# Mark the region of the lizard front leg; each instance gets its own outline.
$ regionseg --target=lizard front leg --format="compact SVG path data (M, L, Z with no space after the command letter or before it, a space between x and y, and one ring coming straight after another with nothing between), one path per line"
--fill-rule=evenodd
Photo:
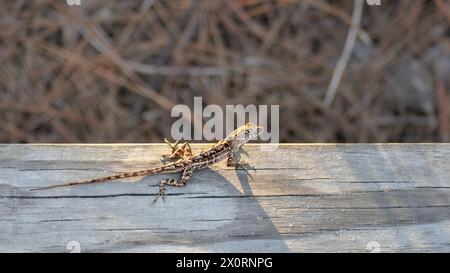
M163 200L165 200L166 194L166 190L165 185L178 187L182 187L185 186L192 176L193 172L192 168L185 168L183 172L180 180L173 179L164 179L160 181L159 187L159 191L154 201L153 200L153 205L160 198L158 197L162 197Z
M241 167L249 176L252 180L254 180L253 176L250 174L247 168L242 165L248 164L244 160L238 159L236 155L237 154L236 152L232 152L227 159L227 167Z
M233 152L228 156L227 161L226 163L227 167L234 167L240 162L237 159L236 154L237 153Z
M244 164L244 165L249 163L245 160L244 160L239 156L237 151L233 151L230 154L227 159L227 167L231 167L240 166Z

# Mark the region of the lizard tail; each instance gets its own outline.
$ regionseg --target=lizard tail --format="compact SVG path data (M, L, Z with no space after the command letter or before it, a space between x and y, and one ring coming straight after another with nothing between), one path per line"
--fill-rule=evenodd
M42 187L34 188L30 191L44 190L63 187L68 187L72 186L88 184L104 182L126 178L132 177L143 176L158 173L164 170L161 166L156 168L152 169L133 172L122 173L120 174L89 180L84 181L72 182L65 183L54 185Z

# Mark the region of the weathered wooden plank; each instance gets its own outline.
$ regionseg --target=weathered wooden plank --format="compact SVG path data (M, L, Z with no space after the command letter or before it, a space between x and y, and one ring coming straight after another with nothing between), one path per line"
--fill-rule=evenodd
M262 151L263 145L248 145L246 149L250 157L254 180L249 179L244 172L228 168L223 164L195 173L190 183L185 188L169 188L169 197L166 203L160 202L150 207L160 179L167 175L146 177L133 183L107 183L42 191L28 191L33 187L101 176L119 172L158 166L160 155L168 152L163 144L37 145L0 145L0 251L64 252L69 242L78 242L82 252L103 251L109 252L126 251L263 252L339 251L365 252L374 248L383 251L450 251L450 144L373 144L339 145L327 144L281 145L275 151ZM211 145L194 145L194 151L206 149Z

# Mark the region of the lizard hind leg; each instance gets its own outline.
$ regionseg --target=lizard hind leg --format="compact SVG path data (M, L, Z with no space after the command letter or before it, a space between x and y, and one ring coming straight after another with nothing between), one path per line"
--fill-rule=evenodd
M179 146L178 140L175 144L170 143L167 139L164 139L167 144L169 145L172 150L170 154L169 155L165 155L162 157L167 157L171 159L179 159L188 160L192 159L193 155L192 154L192 150L189 144L190 143L185 142Z
M193 172L191 168L186 168L183 172L180 180L172 179L174 178L168 179L164 179L160 181L159 186L159 191L154 200L152 204L155 204L160 197L165 201L166 193L166 189L165 185L177 187L182 187L186 185L186 184L192 176Z

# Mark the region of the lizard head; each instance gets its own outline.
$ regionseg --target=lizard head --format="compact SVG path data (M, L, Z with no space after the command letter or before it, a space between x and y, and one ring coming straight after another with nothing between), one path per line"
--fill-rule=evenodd
M230 134L226 139L231 141L231 140L236 142L237 146L240 147L251 140L254 139L264 131L264 128L260 126L255 125L251 123L248 123L238 128L232 132Z

